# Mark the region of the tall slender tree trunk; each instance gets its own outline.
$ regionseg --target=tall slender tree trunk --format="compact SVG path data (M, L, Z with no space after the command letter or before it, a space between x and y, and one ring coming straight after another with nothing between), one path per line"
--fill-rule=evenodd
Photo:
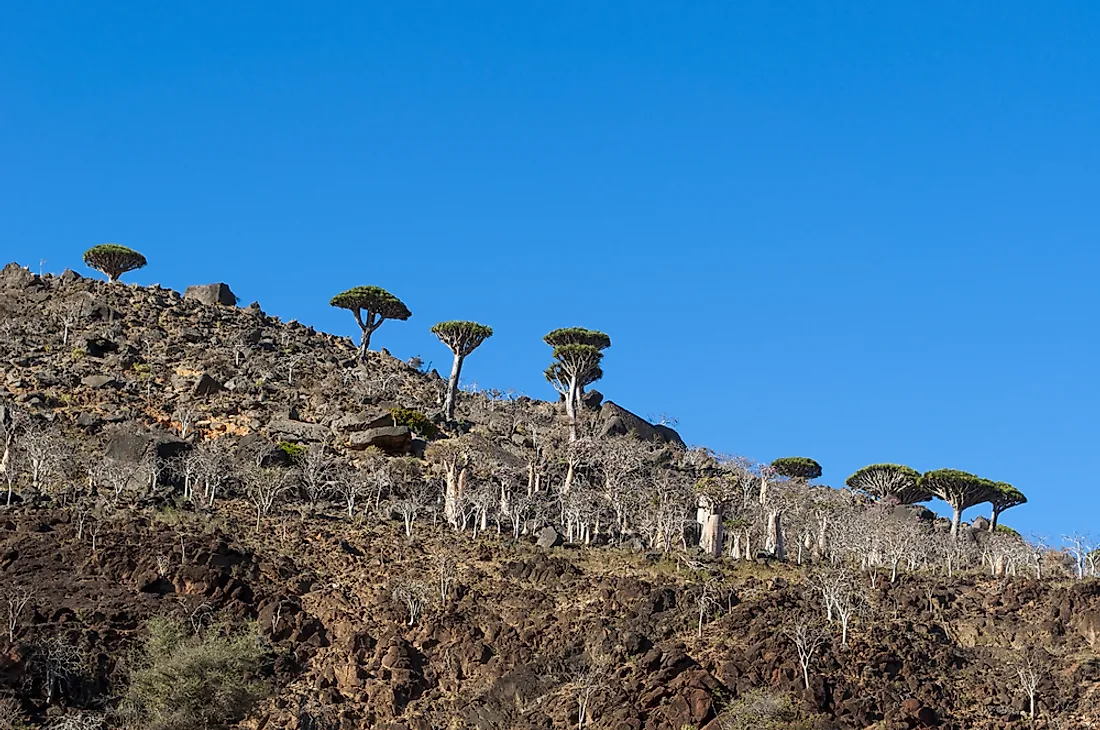
M367 353L369 346L372 333L372 330L364 326L361 326L361 341L358 353L359 362L365 362L367 359Z
M577 380L574 376L570 381L568 394L566 396L566 409L570 424L570 440L575 442L578 438L577 410L576 406L577 400Z
M455 353L451 374L449 378L446 399L444 408L446 420L450 421L454 419L454 412L457 395L459 380L463 363L463 357Z
M989 532L991 533L995 532L998 522L1000 511L995 507L993 507L989 527Z

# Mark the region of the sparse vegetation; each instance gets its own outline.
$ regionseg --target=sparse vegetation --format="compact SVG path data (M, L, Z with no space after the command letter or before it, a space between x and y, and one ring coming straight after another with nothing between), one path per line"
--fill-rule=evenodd
M193 626L172 619L158 618L150 622L141 662L133 671L123 713L130 727L146 730L192 730L226 728L246 717L257 702L270 692L270 684L263 674L268 658L255 626L234 630L218 627L206 627L196 633Z
M963 473L873 463L848 478L849 491L823 486L818 462L795 456L764 464L642 435L650 425L626 412L617 434L582 392L598 378L607 334L575 328L546 335L557 356L547 375L566 399L563 406L477 387L461 397L459 422L449 417L443 381L389 357L372 357L372 372L350 366L355 344L250 310L184 304L163 289L114 286L77 278L64 291L98 303L93 325L76 331L84 359L40 356L63 339L65 320L39 315L40 302L16 303L0 344L33 357L3 363L11 397L0 401L9 501L0 531L0 577L34 594L7 604L16 666L0 683L37 724L126 719L134 729L249 726L317 728L419 722L447 726L471 706L493 713L494 726L523 727L527 719L493 693L505 686L541 726L810 728L817 721L872 726L896 708L898 687L906 687L955 726L980 728L974 717L1007 693L1018 695L1004 722L1024 722L1024 679L998 654L969 646L992 618L1036 626L1058 615L1058 639L1040 635L1052 667L1034 689L1035 714L1078 711L1069 655L1088 651L1079 616L1100 608L1088 587L1100 557L1089 535L1066 535L1060 549L1006 530L995 518L1025 498L1012 487ZM126 660L145 620L158 611L176 611L181 619L154 626L139 661ZM954 524L910 503L945 494L957 508ZM963 510L989 501L995 512L988 531L962 522ZM246 634L217 628L215 616L259 617ZM823 688L834 696L871 698L832 706L818 696ZM118 707L124 668L135 682ZM61 289L45 278L46 305ZM21 671L32 679L17 686L5 678ZM958 496L952 479L978 488ZM196 388L201 375L224 387ZM599 669L576 658L599 656ZM745 686L770 688L738 696Z

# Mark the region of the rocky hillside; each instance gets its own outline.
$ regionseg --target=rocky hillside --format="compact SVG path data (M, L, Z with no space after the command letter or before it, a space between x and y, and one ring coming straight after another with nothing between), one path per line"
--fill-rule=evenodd
M687 461L676 433L590 397L589 426L593 442L622 454L621 438L645 445L648 469L630 494L586 513L575 496L613 491L611 458L584 460L562 442L558 405L494 394L463 394L457 423L439 417L444 382L382 352L360 367L353 342L265 316L258 305L240 308L217 286L190 293L108 284L72 274L40 277L10 265L0 275L0 400L11 442L12 504L0 509L0 612L10 619L0 643L0 727L232 727L311 730L326 728L455 728L764 729L1100 727L1100 582L1056 574L992 576L981 559L945 574L921 556L896 576L815 546L803 561L746 551L748 559L706 559L697 551L691 500L672 501L675 522L658 521ZM258 691L210 694L211 672L162 668L167 644L146 641L164 616L201 638L252 630L262 657L244 669ZM169 724L150 675L177 689L191 687L212 706L231 695L242 717ZM440 506L454 444L470 444L461 530L447 523ZM220 474L188 475L188 455L224 450ZM310 493L307 458L322 453L333 462L325 490ZM823 596L848 561L847 591L827 619ZM207 498L196 484L204 479L219 486Z

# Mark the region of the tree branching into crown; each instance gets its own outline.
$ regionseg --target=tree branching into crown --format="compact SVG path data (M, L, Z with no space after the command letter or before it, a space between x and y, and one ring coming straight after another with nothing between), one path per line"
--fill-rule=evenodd
M987 501L992 505L992 514L989 529L991 533L996 530L999 516L1002 512L1010 508L1027 502L1026 496L1019 490L1010 484L1003 482L995 482L992 486L992 490Z
M611 345L610 337L606 333L579 327L558 328L544 336L544 342L554 348L554 361L544 374L547 379L565 398L567 412L570 418L572 439L577 438L577 413L585 388L603 377L603 372L600 366L602 351ZM569 359L568 363L559 356L559 351Z
M822 473L822 467L814 459L806 457L783 457L773 461L771 465L780 475L793 479L811 480L820 477Z
M879 463L862 467L847 478L846 483L851 489L862 492L877 500L895 499L902 504L913 504L931 499L931 495L918 488L920 473L908 466L886 463Z
M388 319L405 321L411 317L411 312L401 300L386 290L375 286L358 286L340 293L333 297L330 302L332 306L346 309L352 312L362 332L359 355L360 361L365 361L372 334Z
M555 346L553 354L555 361L545 373L546 377L565 397L566 410L570 420L570 432L571 440L578 439L578 422L577 409L583 384L594 382L598 375L602 375L600 364L603 354L599 348L591 344L568 343Z
M464 359L493 334L491 327L470 321L448 321L434 325L431 330L452 352L454 356L453 366L449 380L444 410L447 420L453 420L459 380Z
M967 472L950 469L941 469L927 472L921 476L918 486L921 490L946 502L952 507L953 515L951 533L953 538L957 536L963 510L989 500L993 490L993 482Z
M118 281L121 275L127 272L142 268L147 264L146 258L140 253L127 247L111 243L105 243L93 247L84 252L83 259L86 265L107 275L110 282Z

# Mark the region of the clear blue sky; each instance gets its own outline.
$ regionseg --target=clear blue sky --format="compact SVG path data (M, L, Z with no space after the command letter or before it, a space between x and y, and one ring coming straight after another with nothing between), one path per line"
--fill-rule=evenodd
M1100 6L1093 2L419 2L72 2L5 3L0 9L0 257L60 272L91 245L112 240L144 251L151 265L128 279L178 288L221 279L277 316L352 335L352 317L327 305L330 295L358 283L385 286L409 303L414 319L384 325L374 340L404 359L417 354L445 368L449 355L427 330L439 319L475 319L493 325L497 335L469 359L465 375L483 384L552 397L541 375L550 355L540 336L558 325L606 329L613 337L600 390L641 415L673 414L687 441L762 460L788 455L815 456L834 485L869 461L965 469L1020 486L1032 502L1006 514L1005 523L1055 538L1072 528L1099 530L1100 498L1090 466L1098 444L1097 240L1100 191Z

